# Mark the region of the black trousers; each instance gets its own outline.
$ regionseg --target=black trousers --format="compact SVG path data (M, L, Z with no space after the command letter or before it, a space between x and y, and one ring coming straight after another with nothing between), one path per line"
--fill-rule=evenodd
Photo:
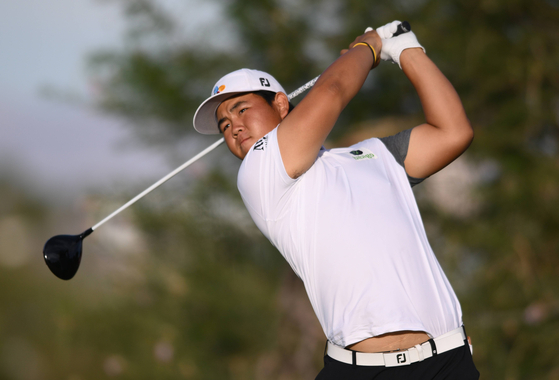
M464 346L448 351L420 362L412 363L411 365L394 367L372 366L360 366L348 364L337 361L326 355L324 358L324 367L318 375L315 380L390 380L394 379L413 380L440 380L444 379L461 380L475 380L479 379L479 374L473 362L470 350L468 344Z

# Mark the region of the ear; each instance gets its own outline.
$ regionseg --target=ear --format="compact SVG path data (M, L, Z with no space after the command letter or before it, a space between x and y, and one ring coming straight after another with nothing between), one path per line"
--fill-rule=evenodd
M277 92L274 101L274 105L276 109L279 113L281 117L282 120L286 117L289 112L289 100L286 94L282 92Z

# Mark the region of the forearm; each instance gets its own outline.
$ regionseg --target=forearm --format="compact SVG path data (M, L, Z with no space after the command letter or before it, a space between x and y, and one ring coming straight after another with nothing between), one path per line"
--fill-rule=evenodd
M444 75L422 50L423 49L408 49L403 51L400 58L402 69L415 88L420 98L427 123L440 130L451 132L471 132L471 128L460 99L457 93L452 85Z
M360 89L365 81L370 70L374 63L373 54L367 45L352 46L359 42L367 42L374 46L376 51L380 52L382 44L377 33L373 31L358 37L350 46L350 50L343 53L333 64L328 67L308 94L282 122L278 130L278 142L284 166L287 172L292 178L296 178L308 170L315 161L320 149L344 108Z
M339 111L341 111L357 93L361 88L375 62L375 58L379 61L382 47L382 41L376 31L370 31L357 37L349 46L349 50L345 49L341 51L341 56L331 65L327 69L320 77L313 89L317 92L325 90L334 95L334 100L340 107ZM364 43L370 46L363 45ZM371 51L374 50L375 54Z
M366 46L360 45L349 50L342 55L324 71L313 88L313 92L327 91L332 98L332 101L339 105L341 111L358 92L361 88L374 64L372 51Z

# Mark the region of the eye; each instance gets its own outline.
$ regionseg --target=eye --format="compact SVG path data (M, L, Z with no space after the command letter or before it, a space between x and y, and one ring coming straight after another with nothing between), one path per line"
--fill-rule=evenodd
M223 120L222 122L218 124L218 129L221 134L223 134L227 129L230 125L229 123L226 123L226 120Z
M244 113L245 110L246 112L247 108L244 108L240 110L239 113L240 114Z

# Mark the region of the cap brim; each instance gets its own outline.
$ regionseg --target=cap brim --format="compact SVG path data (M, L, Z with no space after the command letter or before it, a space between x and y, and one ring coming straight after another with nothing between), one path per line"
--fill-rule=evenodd
M230 92L216 95L209 98L200 105L195 114L193 120L194 129L200 133L209 135L212 134L218 134L220 133L216 118L216 113L217 109L221 103L229 98L245 92L244 90L239 92Z

